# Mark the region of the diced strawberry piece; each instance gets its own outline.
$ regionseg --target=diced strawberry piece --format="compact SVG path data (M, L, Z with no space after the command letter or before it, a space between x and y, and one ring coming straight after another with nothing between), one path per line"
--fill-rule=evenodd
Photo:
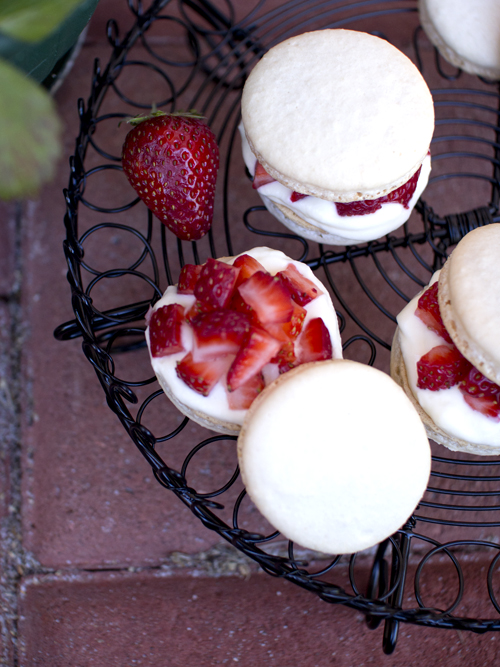
M195 361L190 351L184 358L177 363L176 371L179 378L189 387L198 393L207 397L213 388L226 372L230 366L234 358L232 355L221 357L215 359L200 361Z
M194 294L205 310L214 310L226 308L229 304L233 294L236 281L239 273L239 269L223 262L209 258L202 268L198 280L194 289Z
M307 313L306 309L301 306L297 303L293 302L293 311L292 316L289 322L279 323L267 323L262 325L270 334L282 342L286 342L297 339L302 330L303 324Z
M270 322L278 323L290 321L293 313L293 305L290 294L281 282L279 278L272 276L259 270L237 288L244 301L254 309L260 322L264 324Z
M290 197L290 201L293 202L299 201L300 200L308 196L308 195L296 192L297 191L293 191Z
M230 409L238 410L243 409L248 409L258 395L264 388L265 385L262 373L258 373L247 382L231 392L227 392L228 402Z
M233 295L228 309L245 314L249 320L252 326L262 327L256 313L253 308L246 303L240 295L238 290L236 290Z
M236 355L250 328L250 323L248 318L245 314L228 310L219 310L199 315L191 321L193 327L195 344L193 354L195 360L205 360L229 354Z
M178 293L187 294L194 294L194 289L202 269L201 265L186 264L180 271L177 288Z
M275 357L270 361L273 363L277 363L278 365L279 373L281 374L288 371L298 365L300 364L296 356L295 347L293 341L288 341L282 345L282 346Z
M318 317L310 320L305 326L296 343L296 354L300 364L317 361L332 359L333 355L333 349L330 334L322 319Z
M276 180L266 171L260 162L257 162L256 165L254 177L253 182L253 188L257 189L263 186Z
M204 304L197 300L196 300L188 311L187 311L185 316L187 321L190 323L197 317L202 314L209 312L212 312L212 310L209 306Z
M237 257L233 262L233 266L240 269L240 272L237 279L235 287L237 287L252 275L258 271L266 272L266 270L260 262L248 254L244 254Z
M490 396L486 396L482 397L474 396L462 391L465 402L473 409L481 413L490 418L498 420L500 419L500 407L498 397Z
M302 275L295 265L290 263L285 270L278 273L277 275L289 291L293 300L300 305L304 306L322 293L320 289L310 280L306 277Z
M181 328L184 317L184 308L178 304L170 304L156 310L151 314L149 324L149 330L151 353L153 357L161 357L177 353L183 351L184 347L182 343Z
M260 373L262 369L280 349L280 342L274 338L268 333L262 329L256 328L251 328L244 343L235 358L228 372L227 379L227 387L229 391L234 391L247 382L254 376Z
M461 380L459 388L463 395L465 400L470 407L480 412L489 417L496 419L500 419L500 387L487 378L476 368L472 366L468 374Z
M415 314L426 326L440 336L447 342L453 344L450 336L445 327L441 317L438 300L438 283L437 281L420 296Z
M434 391L451 387L459 383L470 370L471 365L458 350L454 345L441 345L433 348L427 353L421 357L417 364L417 371L418 379L417 384L418 388Z

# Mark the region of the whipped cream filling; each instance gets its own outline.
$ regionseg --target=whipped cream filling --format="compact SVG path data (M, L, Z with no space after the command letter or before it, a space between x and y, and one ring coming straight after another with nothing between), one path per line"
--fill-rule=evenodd
M273 203L283 205L293 211L308 223L328 233L336 233L342 236L347 236L354 241L361 242L377 239L396 229L407 221L413 208L427 185L431 169L431 159L429 153L424 159L415 190L406 209L400 202L384 202L378 210L364 215L346 216L339 216L334 202L311 196L305 197L295 202L289 200L293 191L278 181L266 184L257 189L258 194L267 196ZM248 143L243 126L241 123L239 127L242 140L242 151L244 162L250 174L254 174L257 160Z
M418 293L406 306L397 317L401 351L404 359L409 385L415 397L424 410L431 418L437 426L452 436L457 437L467 442L500 447L500 422L486 416L470 407L466 402L457 385L450 388L436 391L418 388L417 361L435 346L444 344L443 339L428 328L415 314L421 293ZM432 276L430 286L439 278L439 271Z
M151 364L156 375L160 376L180 401L191 408L221 421L242 425L247 410L233 410L228 406L227 394L224 386L225 376L216 384L208 396L203 396L190 388L177 376L176 365L194 346L194 334L189 324L182 323L182 340L185 350L175 354L162 357L151 357ZM306 314L304 325L312 318L321 317L331 336L333 352L333 358L342 358L342 347L337 317L330 295L308 266L300 262L291 259L280 251L264 247L260 247L243 252L257 259L272 276L285 269L288 264L293 263L299 272L317 285L322 293L305 306ZM178 294L176 286L169 286L162 297L155 305L153 311L172 303L177 303L189 310L195 301L194 295ZM146 341L150 351L149 326L146 330ZM265 376L266 382L272 378L272 371ZM235 257L227 262L233 264Z

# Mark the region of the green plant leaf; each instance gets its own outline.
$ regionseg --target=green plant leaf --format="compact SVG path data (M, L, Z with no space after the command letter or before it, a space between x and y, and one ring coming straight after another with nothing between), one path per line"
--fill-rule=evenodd
M27 42L37 42L51 34L77 6L81 4L83 0L0 0L0 31L9 36Z
M22 198L34 195L43 183L48 181L52 178L61 150L61 124L52 99L48 93L23 73L4 61L0 61L0 128L0 199Z

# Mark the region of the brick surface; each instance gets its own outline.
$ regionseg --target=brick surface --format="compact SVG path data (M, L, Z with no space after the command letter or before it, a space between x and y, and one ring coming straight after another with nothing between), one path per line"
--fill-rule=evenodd
M20 667L64 667L70 664L75 667L140 665L144 667L199 665L206 667L237 664L247 667L300 665L306 667L381 665L389 667L416 667L421 664L478 667L495 663L499 639L497 634L482 636L451 630L447 631L402 625L396 652L388 656L381 651L382 626L373 631L367 628L361 615L352 610L327 604L287 582L260 575L243 578L230 577L212 578L159 573L82 575L71 579L37 578L26 580L22 586L20 628L22 636Z

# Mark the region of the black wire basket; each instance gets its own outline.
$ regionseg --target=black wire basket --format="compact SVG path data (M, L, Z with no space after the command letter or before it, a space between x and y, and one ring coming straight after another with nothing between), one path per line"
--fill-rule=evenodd
M332 558L303 552L257 521L238 475L234 438L186 428L189 420L170 408L150 369L144 337L145 314L186 262L203 263L208 258L235 254L258 245L270 245L309 265L330 289L339 316L345 356L388 370L390 346L398 312L423 287L461 237L475 227L499 221L499 91L495 84L467 75L442 60L420 28L415 0L329 2L293 0L279 5L261 0L242 18L228 0L216 4L205 0L156 0L147 7L128 0L134 26L121 38L117 22L111 19L106 28L112 55L104 69L96 60L88 101L78 100L80 128L70 165L64 245L75 319L58 327L54 335L61 340L81 337L84 354L95 369L109 405L151 467L158 482L179 497L203 523L260 565L269 574L287 579L331 603L345 605L364 613L370 628L385 622L383 649L387 653L394 651L400 622L481 632L500 629L499 566L500 555L499 506L500 460L457 454L435 445L430 485L414 515L395 535L366 553ZM398 231L374 242L343 248L319 245L286 232L263 207L251 187L239 187L248 178L241 158L238 135L240 93L247 73L268 48L294 34L325 27L347 27L383 36L407 53L417 65L430 85L436 108L436 132L432 143L433 169L429 185L408 222ZM219 141L222 159L213 229L197 243L179 242L137 199L121 170L120 151L127 129L120 121L152 107L167 110L195 108L206 116ZM191 471L208 450L231 447L230 471L209 490L195 490ZM469 569L480 563L486 572L482 610L471 614L465 593ZM171 459L171 443L180 439L191 444L178 464ZM150 79L151 99L136 99L138 84ZM436 567L448 571L446 591L436 584ZM140 380L124 379L141 370Z

